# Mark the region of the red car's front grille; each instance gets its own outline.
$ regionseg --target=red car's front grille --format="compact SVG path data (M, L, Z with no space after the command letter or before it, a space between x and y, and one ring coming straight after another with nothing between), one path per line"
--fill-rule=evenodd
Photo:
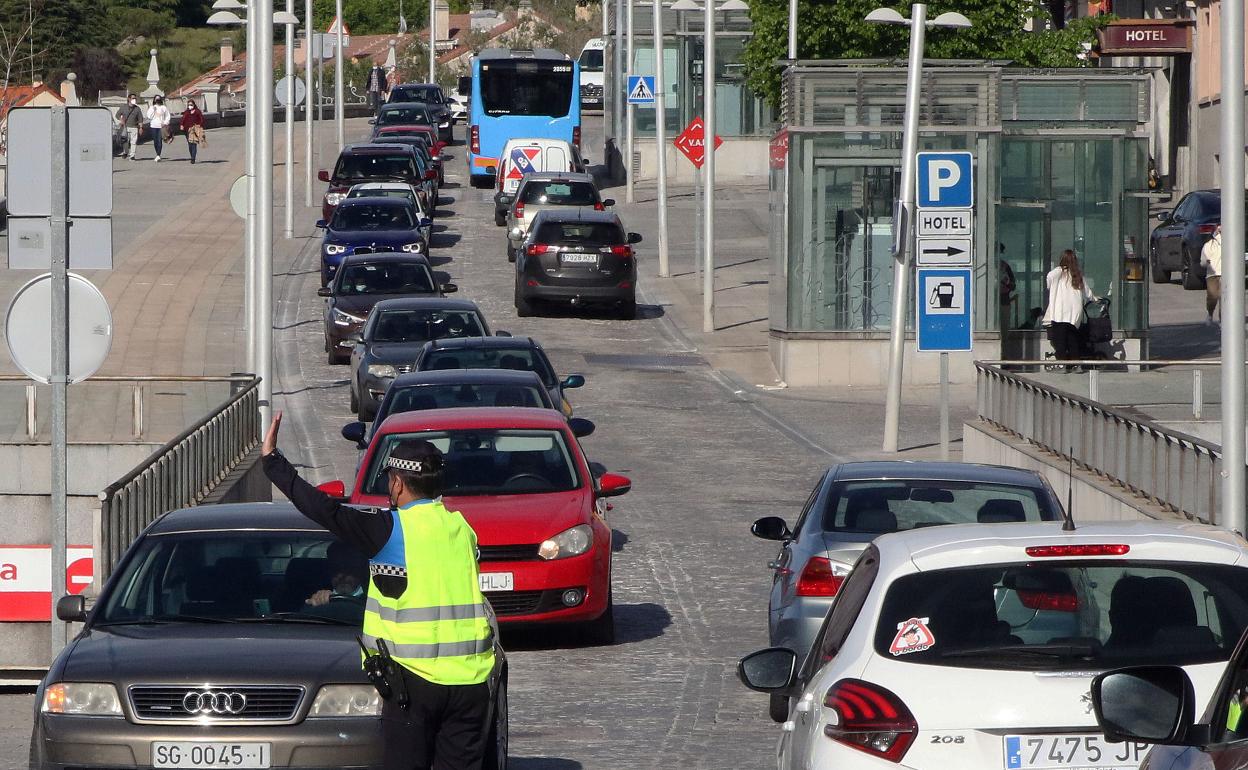
M539 545L535 544L526 544L522 545L499 545L489 546L485 545L479 546L479 562L512 561L528 561L537 560Z
M485 596L498 616L524 615L536 613L542 602L544 591L510 591L485 593Z

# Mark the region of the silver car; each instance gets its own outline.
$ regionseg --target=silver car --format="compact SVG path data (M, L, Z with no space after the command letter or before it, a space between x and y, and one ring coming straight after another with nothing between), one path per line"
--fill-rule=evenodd
M499 202L507 204L508 208L505 222L508 241L506 252L510 263L515 261L516 251L520 248L537 213L546 209L558 207L582 207L601 211L616 203L613 199L602 199L593 177L587 173L553 172L535 172L524 175L514 195L503 193L499 194Z
M801 656L806 655L847 575L868 544L880 534L943 524L1024 522L1061 519L1062 507L1050 487L1038 473L1014 468L951 462L880 461L844 463L830 467L816 484L792 529L781 517L769 516L756 520L750 529L756 537L782 542L778 556L768 565L774 572L768 610L768 627L771 646L791 648ZM770 709L772 718L781 722L788 718L785 696L773 695Z

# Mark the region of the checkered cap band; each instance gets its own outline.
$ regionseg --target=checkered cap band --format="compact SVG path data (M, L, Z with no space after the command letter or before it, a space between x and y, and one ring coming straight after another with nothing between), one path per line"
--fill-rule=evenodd
M415 473L421 472L423 468L422 462L418 461L389 457L386 462L386 468Z
M404 566L375 563L370 562L370 573L375 576L407 577L407 571Z

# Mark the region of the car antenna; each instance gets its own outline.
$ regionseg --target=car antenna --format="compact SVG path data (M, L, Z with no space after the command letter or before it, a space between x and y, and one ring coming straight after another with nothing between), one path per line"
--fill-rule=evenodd
M1070 449L1068 471L1068 488L1067 503L1064 513L1064 522L1062 527L1062 531L1075 531L1072 508L1073 504L1073 445Z

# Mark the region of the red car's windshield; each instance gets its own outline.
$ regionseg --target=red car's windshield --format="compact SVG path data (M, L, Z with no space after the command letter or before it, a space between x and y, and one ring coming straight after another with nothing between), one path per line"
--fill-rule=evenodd
M381 436L371 459L363 487L365 495L387 495L387 488L382 469L391 452L402 443L419 440L432 442L443 454L445 460L444 495L451 496L511 495L570 491L581 487L582 480L562 432L556 430L505 429L475 429L397 433Z

